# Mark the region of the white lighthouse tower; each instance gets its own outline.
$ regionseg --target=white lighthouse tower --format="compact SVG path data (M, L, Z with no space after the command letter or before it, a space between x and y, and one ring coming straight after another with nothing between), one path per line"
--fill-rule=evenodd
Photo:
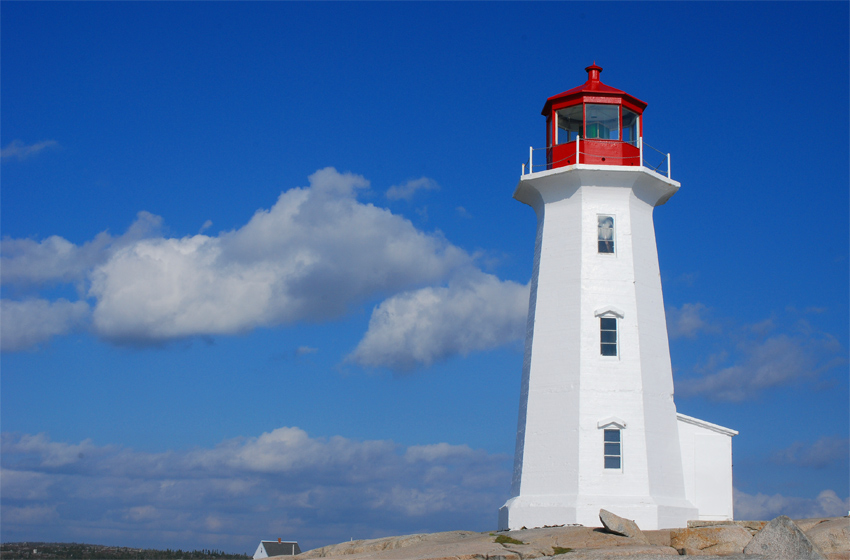
M680 527L701 515L697 502L712 503L702 518L732 519L731 436L738 432L677 414L653 221L653 209L669 200L681 186L669 177L669 156L664 175L643 166L642 115L647 103L599 81L600 66L588 66L586 84L547 99L542 114L547 117L546 164L535 167L532 154L513 196L535 209L538 221L525 348L512 496L499 511L500 530L568 524L598 525L600 507L636 521L643 528ZM694 481L710 470L711 483Z

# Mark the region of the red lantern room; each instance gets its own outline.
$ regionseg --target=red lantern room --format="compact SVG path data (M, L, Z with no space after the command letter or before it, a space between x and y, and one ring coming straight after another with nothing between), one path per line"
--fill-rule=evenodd
M641 166L642 113L648 104L630 95L602 83L599 76L602 68L594 64L586 68L588 79L586 84L548 98L542 112L547 119L547 169L555 168L577 164Z

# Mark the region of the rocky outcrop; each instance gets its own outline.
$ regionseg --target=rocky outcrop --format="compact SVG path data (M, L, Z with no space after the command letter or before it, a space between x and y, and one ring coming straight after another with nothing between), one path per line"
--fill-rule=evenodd
M307 560L307 559L345 556L350 557L370 557L378 553L414 547L418 549L427 549L435 546L452 548L464 544L467 539L471 539L477 546L481 538L481 533L465 531L453 531L440 533L418 534L367 540L356 540L314 549L298 555L299 559ZM391 555L396 558L407 558L403 553Z
M620 517L613 513L604 509L600 509L599 517L605 529L616 534L628 537L635 539L639 543L648 545L651 543L641 531L637 524L632 520Z
M850 541L850 518L844 517L845 518L822 519L806 530L804 530L806 535L815 546L831 560L850 559L850 550L848 550L848 544Z
M769 522L750 542L744 549L744 554L761 554L777 560L827 560L821 551L813 544L802 530L787 516L780 516Z
M674 530L671 534L671 546L683 555L717 555L740 554L753 537L747 529L732 524L709 527L703 527Z
M768 521L754 521L738 520L716 521L692 520L687 523L688 528L716 527L717 526L733 525L741 527L749 531L751 535L754 535L764 528ZM806 530L801 526L802 531Z
M803 520L805 532L788 518L778 518L770 522L691 522L688 528L642 531L632 521L599 512L607 528L575 526L550 527L504 532L481 533L466 531L412 535L346 542L305 552L296 557L278 557L282 560L305 560L336 557L340 560L531 560L547 557L558 557L552 560L600 560L610 558L633 558L637 560L667 560L680 554L698 556L702 559L733 560L822 560L850 560L850 518Z

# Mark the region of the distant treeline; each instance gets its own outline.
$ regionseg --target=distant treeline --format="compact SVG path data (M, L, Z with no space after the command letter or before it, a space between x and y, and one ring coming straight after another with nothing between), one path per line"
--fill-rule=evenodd
M246 554L229 554L219 550L209 549L187 551L166 549L162 550L70 543L19 542L0 544L0 559L5 560L69 559L78 560L208 560L216 559L227 560L242 560L252 558Z

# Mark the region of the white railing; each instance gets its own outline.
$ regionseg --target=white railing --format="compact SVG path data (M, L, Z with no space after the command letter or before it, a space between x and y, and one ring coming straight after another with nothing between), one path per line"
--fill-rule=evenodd
M522 175L552 168L565 161L571 160L571 164L577 163L582 155L595 157L599 155L581 151L581 138L577 138L575 142L576 151L557 160L548 161L547 152L555 147L551 146L543 148L537 148L529 147L529 159L522 164ZM636 144L639 149L639 159L642 166L671 178L670 163L670 153L665 153L647 144L639 137ZM606 160L634 160L636 156L613 156L605 155ZM535 163L535 153L538 157ZM613 163L614 166L620 163Z

